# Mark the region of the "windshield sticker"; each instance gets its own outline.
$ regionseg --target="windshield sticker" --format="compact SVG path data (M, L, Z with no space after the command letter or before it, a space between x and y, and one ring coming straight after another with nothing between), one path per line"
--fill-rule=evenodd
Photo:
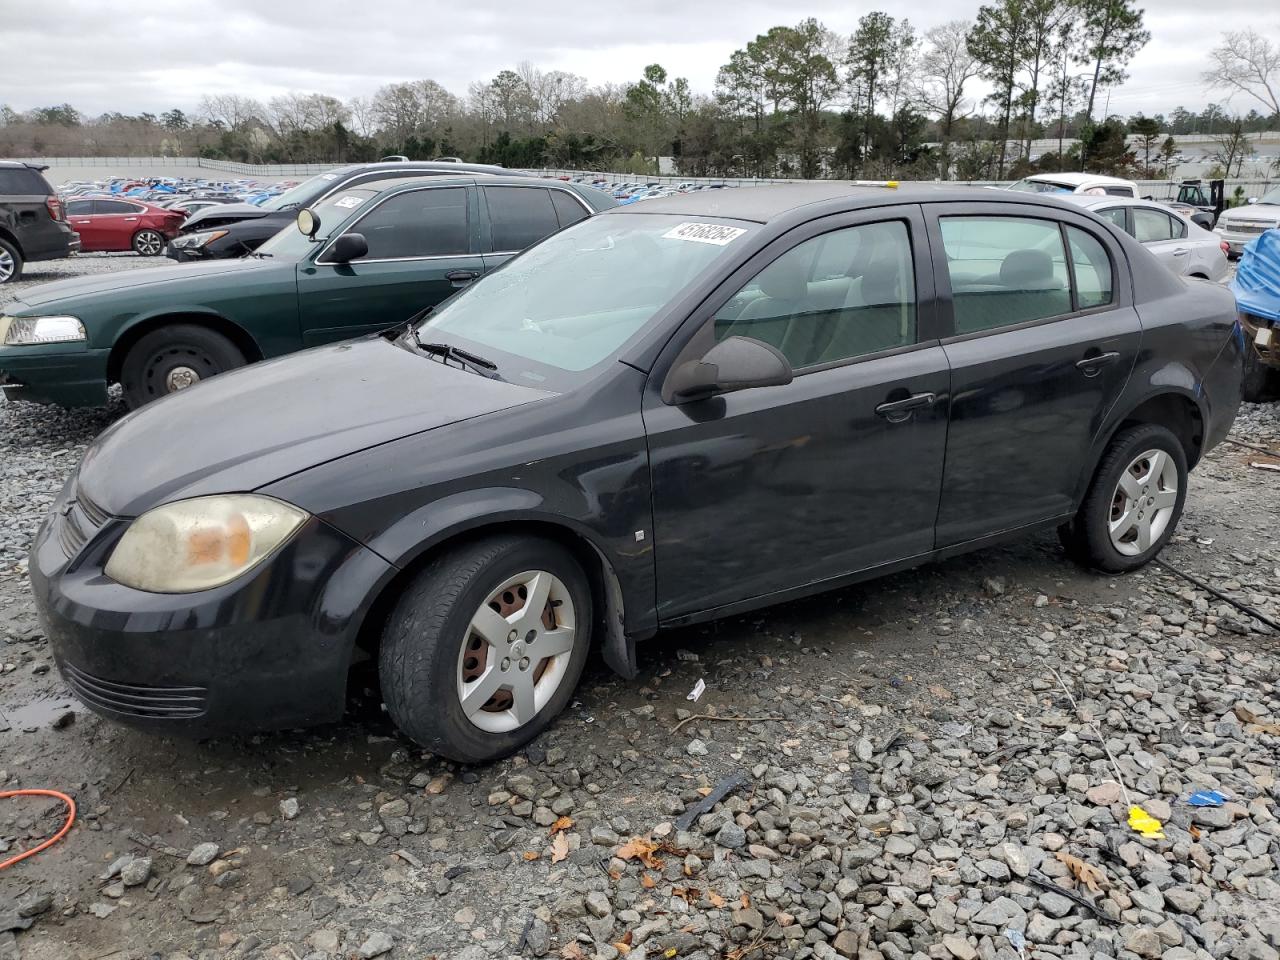
M661 236L665 239L672 239L711 244L721 246L727 245L745 233L746 229L707 223L688 222L680 224Z
M356 207L362 203L364 198L357 196L352 196L348 195L339 199L334 203L335 207L346 209L351 209Z

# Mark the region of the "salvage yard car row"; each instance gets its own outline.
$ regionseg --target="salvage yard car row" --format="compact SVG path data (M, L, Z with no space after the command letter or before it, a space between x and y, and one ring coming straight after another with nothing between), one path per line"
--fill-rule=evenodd
M1001 538L1054 528L1073 557L1108 572L1139 568L1174 535L1192 469L1227 433L1240 400L1242 341L1232 293L1217 283L1177 278L1121 225L1071 202L1004 190L851 187L837 182L682 194L619 207L602 191L560 181L475 174L360 183L324 196L250 258L137 272L128 283L89 279L39 287L6 312L0 368L32 396L41 364L72 366L81 402L97 402L116 369L137 404L174 387L177 394L120 420L92 445L37 537L29 571L58 665L80 700L115 720L194 735L321 722L341 715L350 664L373 658L389 713L405 733L439 754L473 762L507 754L539 733L567 703L591 646L624 677L636 674L636 645L663 627L710 620L985 546ZM175 324L169 314L114 361L115 317L182 307L181 326L214 331L195 309L211 298L225 311L260 303L245 361L319 343L316 349L205 379L193 348L137 347ZM436 270L441 297L421 286Z

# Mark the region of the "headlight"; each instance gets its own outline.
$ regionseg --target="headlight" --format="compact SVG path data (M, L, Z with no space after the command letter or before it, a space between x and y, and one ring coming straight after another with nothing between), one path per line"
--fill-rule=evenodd
M79 318L72 316L20 317L2 316L0 320L0 343L7 345L34 345L81 341L87 340L85 329Z
M158 507L135 519L114 549L105 567L106 575L120 583L141 590L158 593L182 593L203 590L224 584L257 565L292 535L308 517L308 513L281 501L258 495L219 495L180 501Z
M181 236L172 241L173 245L176 249L192 249L204 247L226 235L230 231L224 230L214 230L194 233Z

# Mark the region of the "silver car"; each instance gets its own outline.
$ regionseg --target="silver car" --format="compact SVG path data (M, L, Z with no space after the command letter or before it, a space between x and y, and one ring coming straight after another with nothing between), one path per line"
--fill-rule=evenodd
M1245 205L1222 211L1213 231L1228 245L1230 256L1239 256L1245 245L1267 230L1280 227L1280 186Z
M1114 223L1119 228L1134 237L1156 256L1170 271L1179 276L1200 278L1220 282L1228 276L1227 245L1217 234L1203 228L1159 203L1141 200L1106 196L1064 195L1062 199L1087 207L1095 214Z

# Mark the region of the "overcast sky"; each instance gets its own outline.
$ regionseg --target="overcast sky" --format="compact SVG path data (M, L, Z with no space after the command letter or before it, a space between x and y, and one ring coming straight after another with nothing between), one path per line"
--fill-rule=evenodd
M329 0L219 0L215 3L157 3L152 0L0 0L0 101L22 110L69 101L86 114L157 112L176 106L191 112L205 93L235 93L263 100L291 91L324 93L344 98L370 94L388 82L432 77L456 94L465 94L468 83L527 60L544 69L562 69L585 76L591 83L633 81L647 63L660 62L672 76L686 76L698 92L711 92L717 70L735 49L770 27L813 16L845 36L872 6L822 0L791 4L753 0L653 0L624 4L572 4L494 0L475 4L429 0L371 0L362 4ZM1280 13L1258 14L1272 5L1251 0L1161 0L1149 8L1146 21L1154 39L1130 64L1130 81L1110 92L1112 113L1167 112L1180 105L1197 110L1212 98L1199 81L1207 49L1219 41L1216 27L1255 25L1265 34L1280 35ZM914 5L880 4L894 13L907 13L920 31L948 19L974 16L979 0L918 0ZM1240 98L1232 105L1245 112L1251 106Z

